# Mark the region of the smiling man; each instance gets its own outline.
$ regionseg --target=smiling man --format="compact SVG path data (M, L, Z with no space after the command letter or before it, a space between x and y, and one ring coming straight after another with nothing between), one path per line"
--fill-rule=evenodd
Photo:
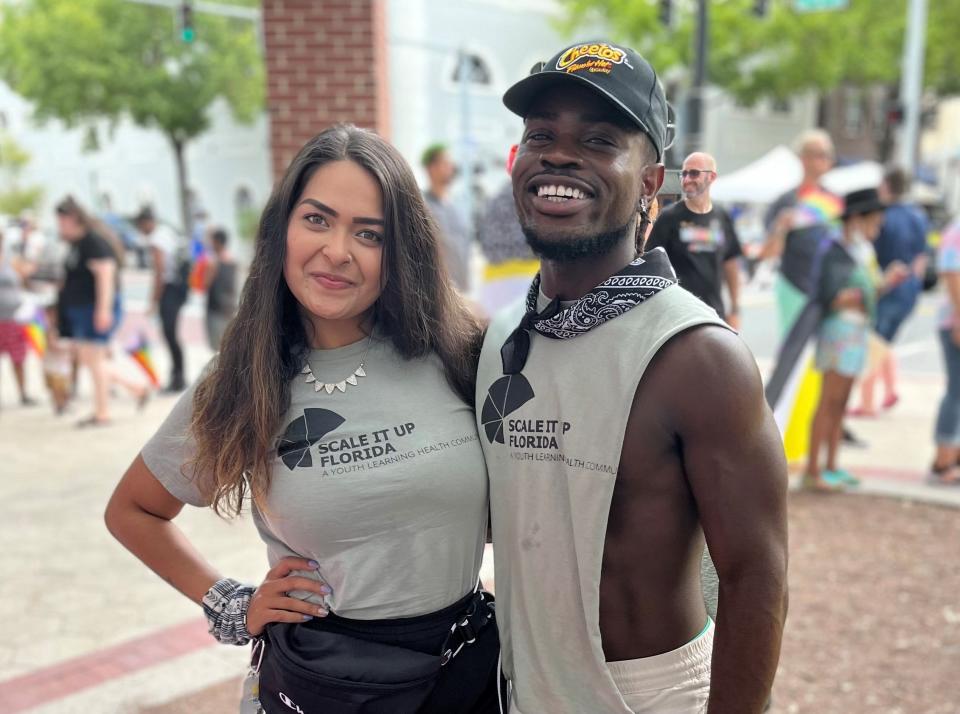
M524 131L512 177L518 215L528 241L542 263L525 302L495 317L485 340L478 378L478 416L489 473L502 661L513 714L759 712L763 708L776 668L786 607L786 470L777 429L764 401L760 377L750 352L709 307L680 287L662 249L637 257L638 224L662 182L667 108L655 71L636 52L601 41L568 47L506 92L504 104L524 119ZM716 624L705 614L699 571L705 535L720 577L720 609Z
M681 172L681 185L684 199L668 207L658 217L646 246L648 250L661 245L665 249L677 274L681 285L712 307L735 329L740 330L739 305L739 258L743 253L730 215L721 207L712 203L710 189L717 176L716 160L711 155L703 152L694 152L684 160ZM723 297L724 284L729 296L729 310L725 308Z

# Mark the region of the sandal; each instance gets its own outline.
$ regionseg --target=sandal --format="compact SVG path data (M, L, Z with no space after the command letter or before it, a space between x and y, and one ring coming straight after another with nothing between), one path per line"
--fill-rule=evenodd
M886 398L881 405L884 410L890 409L894 406L899 402L899 395L893 394Z
M847 411L847 416L854 418L877 418L877 412L873 410L867 410L862 407L856 407L858 408L851 409Z
M81 429L85 428L110 426L112 422L110 419L101 419L95 416L91 416L77 422L76 427Z
M824 470L823 477L827 483L835 484L839 486L846 486L855 487L860 485L860 480L848 471L844 469Z
M801 485L803 489L819 492L828 493L836 493L842 491L842 486L837 483L832 483L825 478L825 474L817 477L805 473L801 478Z
M939 466L933 464L927 477L927 482L932 485L953 486L960 485L960 467L957 465Z

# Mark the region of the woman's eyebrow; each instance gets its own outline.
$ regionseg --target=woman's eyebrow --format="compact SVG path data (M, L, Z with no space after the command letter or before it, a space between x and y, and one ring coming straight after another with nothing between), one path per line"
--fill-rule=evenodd
M319 210L329 214L334 217L339 217L338 212L321 202L311 198L304 198L298 205L308 204L318 209Z

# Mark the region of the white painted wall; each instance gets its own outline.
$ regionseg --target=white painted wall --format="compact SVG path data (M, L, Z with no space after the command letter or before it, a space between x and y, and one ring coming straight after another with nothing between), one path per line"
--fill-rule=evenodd
M31 105L0 82L0 124L33 158L22 174L22 183L41 185L44 189L44 202L38 216L41 226L51 230L54 224L52 208L65 194L72 194L87 207L98 210L100 195L109 195L114 211L124 215L133 215L143 203L151 203L161 218L175 225L180 223L173 153L162 133L137 127L123 120L112 133L105 122L100 128L100 150L84 151L85 130L68 128L57 120L39 126L32 118ZM238 188L245 185L256 205L262 205L271 189L267 125L265 115L249 126L239 125L233 120L225 103L216 103L212 109L212 126L209 132L188 146L186 154L190 185L213 222L226 226L232 234L236 233L234 199Z

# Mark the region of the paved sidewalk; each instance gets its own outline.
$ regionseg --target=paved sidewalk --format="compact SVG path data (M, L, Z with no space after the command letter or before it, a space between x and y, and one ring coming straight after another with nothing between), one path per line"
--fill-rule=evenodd
M139 414L130 398L118 397L111 427L80 431L72 425L90 406L82 403L71 415L56 418L48 405L27 409L13 405L12 373L5 360L0 367L0 497L7 506L6 517L0 521L0 573L0 620L8 624L0 644L0 712L112 714L122 712L221 712L235 694L234 684L244 669L245 649L216 646L207 635L197 607L175 593L112 540L102 523L102 512L111 491L122 472L173 405L173 397L157 397ZM869 450L845 449L841 460L864 479L863 492L902 496L960 506L960 490L927 486L924 480L931 456L931 424L943 385L939 376L903 374L901 403L878 419L850 421L857 433L871 443ZM265 552L248 517L228 524L209 512L187 507L177 524L222 573L255 583L266 571ZM188 366L194 376L210 355L200 342L199 308L193 303L184 317ZM33 393L42 395L38 362L28 364ZM126 328L128 335L150 325L148 320L134 314ZM160 373L165 374L164 351L158 342L155 348ZM90 389L82 382L81 403Z

